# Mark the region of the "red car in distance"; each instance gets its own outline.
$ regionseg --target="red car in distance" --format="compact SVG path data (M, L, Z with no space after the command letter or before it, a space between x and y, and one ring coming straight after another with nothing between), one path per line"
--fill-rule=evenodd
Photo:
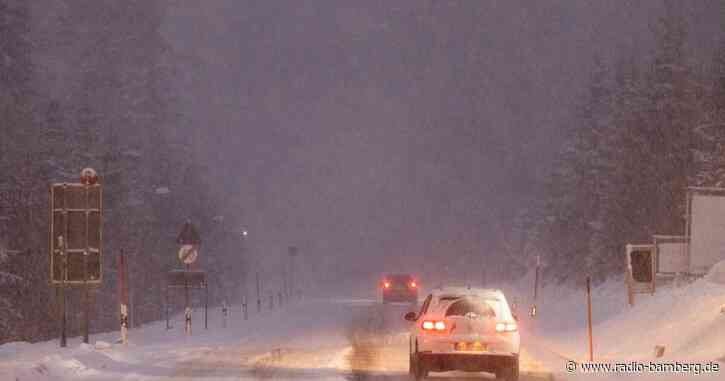
M399 302L417 304L418 300L418 290L420 286L417 280L412 275L406 274L389 274L384 277L381 283L382 300L383 304Z

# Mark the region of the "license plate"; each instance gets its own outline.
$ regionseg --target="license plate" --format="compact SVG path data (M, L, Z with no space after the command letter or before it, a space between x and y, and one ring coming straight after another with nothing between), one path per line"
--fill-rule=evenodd
M481 352L487 350L487 345L479 342L457 342L454 346L455 351L476 352Z

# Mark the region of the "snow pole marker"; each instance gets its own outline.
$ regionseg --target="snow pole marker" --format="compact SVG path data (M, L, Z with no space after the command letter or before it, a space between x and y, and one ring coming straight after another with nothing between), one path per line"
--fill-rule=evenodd
M243 297L242 308L244 319L244 320L248 320L248 316L247 301L247 297L245 296Z
M192 333L192 310L188 305L185 309L185 331L187 335L191 335Z
M537 314L537 298L539 285L541 260L540 255L537 255L535 273L534 291L533 296L533 303L530 314L531 318L535 318Z
M256 287L257 301L256 299L257 305L257 312L261 314L261 303L262 305L261 296L261 288L259 272L258 270L256 273Z
M592 313L591 290L591 277L587 275L586 282L587 301L588 331L588 343L589 361L593 363L593 349L592 326Z
M128 332L129 322L128 303L129 305L128 290L127 266L124 249L122 249L118 257L118 275L120 311L121 341L124 345L128 343Z
M120 309L121 319L121 343L127 346L128 342L128 306L125 304L121 304Z

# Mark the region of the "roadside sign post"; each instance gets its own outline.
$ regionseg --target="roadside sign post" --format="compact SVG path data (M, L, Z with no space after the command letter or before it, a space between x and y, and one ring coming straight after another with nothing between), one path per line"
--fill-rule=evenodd
M81 170L80 183L55 183L50 186L50 215L49 243L50 285L58 288L58 293L60 312L60 347L67 347L66 327L67 315L66 287L82 287L81 324L80 328L84 344L89 342L91 287L100 286L102 279L102 189L95 170L88 168Z
M63 235L57 238L59 239L58 245L61 249L62 263L62 272L63 272L61 284L59 288L60 292L60 299L61 321L61 328L60 347L67 347L66 326L67 315L66 302L66 296L65 291L66 285L65 280L67 276L67 257L65 252L63 240Z
M204 311L204 320L205 329L208 329L208 285L205 272L196 270L191 271L181 270L172 270L167 273L167 296L170 289L178 289L183 288L186 296L188 297L189 290L196 289L204 289L205 294ZM191 318L192 308L188 301L184 309L185 329L186 333L191 335ZM171 328L167 321L167 329Z
M192 224L190 220L187 220L183 226L176 242L181 245L178 255L179 259L186 266L186 273L190 273L190 265L196 261L198 256L198 248L201 242L200 236L196 227ZM189 303L189 289L188 278L185 273L183 278L185 301L185 311L190 314L191 309ZM187 333L191 335L191 316L187 315L187 322L188 328ZM206 317L207 305L205 305L205 328L206 326ZM206 290L207 296L208 301L208 290Z

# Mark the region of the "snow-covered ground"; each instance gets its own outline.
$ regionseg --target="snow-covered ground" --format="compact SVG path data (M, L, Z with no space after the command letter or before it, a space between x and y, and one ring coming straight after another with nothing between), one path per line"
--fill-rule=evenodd
M11 343L0 346L0 381L95 380L294 380L407 379L407 338L402 315L409 307L382 307L365 293L352 297L310 299L260 314L250 310L250 320L244 321L238 307L233 309L226 328L222 328L221 313L215 309L209 311L209 330L204 330L202 310L195 311L193 336L185 336L179 315L173 321L171 330L165 330L165 322L158 322L131 330L129 346L117 345L118 332L91 336L92 345L81 344L79 338L70 338L68 348L59 349L57 340L35 344ZM717 277L709 277L681 287L663 286L652 296L638 295L634 308L627 306L625 288L621 279L615 279L593 289L594 335L594 361L610 362L655 361L654 345L665 345L665 354L658 362L715 362L725 368L725 313L720 312L725 302L725 285L714 282ZM715 374L585 374L578 370L573 373L566 372L567 361L583 362L587 358L586 309L584 290L547 286L540 292L537 319L527 317L531 302L530 278L504 290L518 302L523 344L522 363L522 381L550 379L552 373L556 380L619 379L647 380L704 379L725 379L725 370Z
M721 369L725 367L725 284L716 282L721 274L715 272L690 284L676 286L672 284L659 286L654 295L636 295L634 308L627 304L626 288L623 279L613 279L592 290L593 328L593 350L595 362L625 363L634 361L644 363L655 361L661 364L676 362L703 363L715 362ZM540 358L549 357L547 364L558 379L635 379L639 380L658 379L725 379L725 368L716 373L696 375L692 373L674 374L670 373L654 374L643 373L598 375L584 374L578 371L571 374L565 370L566 361L571 360L581 363L588 361L588 346L586 296L584 288L546 287L539 294L537 319L531 319L528 314L532 301L530 288L521 292L523 285L529 286L533 284L532 278L510 289L511 294L515 295L521 306L524 346ZM664 357L655 358L655 346L665 346Z
M262 366L269 363L264 356L301 349L315 349L312 354L295 356L308 368L324 374L325 369L335 370L344 365L340 357L342 349L349 346L345 330L335 328L350 321L355 310L344 305L317 300L257 314L255 310L250 312L249 320L245 321L240 311L236 309L228 319L227 328L222 328L221 312L217 309L209 311L209 331L203 328L203 310L195 311L192 336L183 333L183 324L179 315L173 320L171 330L165 330L165 322L157 322L130 331L130 345L114 344L118 338L118 332L90 336L93 345L82 344L79 337L70 339L66 349L59 348L57 340L35 344L11 343L0 346L0 381L69 380L143 380L194 379L235 380L248 378L256 379ZM285 366L290 367L295 364L287 360Z

